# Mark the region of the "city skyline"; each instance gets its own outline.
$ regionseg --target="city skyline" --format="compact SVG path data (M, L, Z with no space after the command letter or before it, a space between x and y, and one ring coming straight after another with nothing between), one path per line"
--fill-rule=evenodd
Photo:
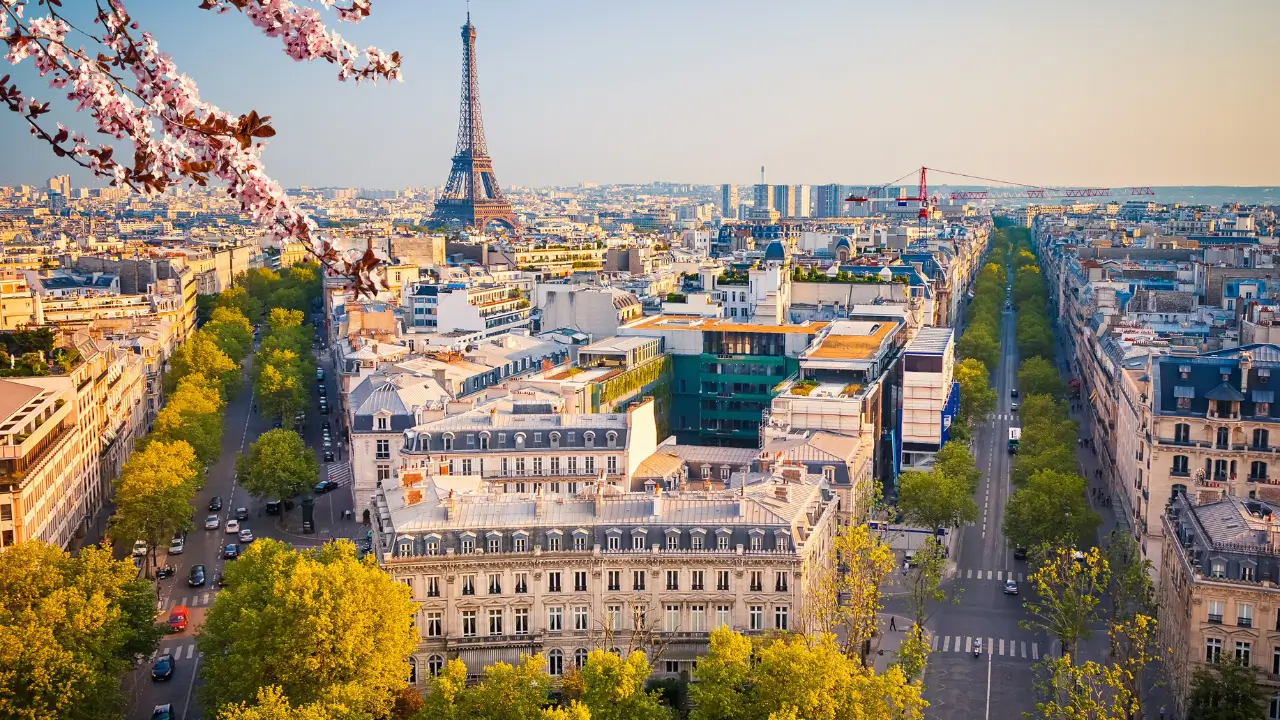
M1250 120L1280 110L1280 97L1255 92L1280 80L1280 68L1263 34L1280 9L1261 2L1239 2L1230 16L1189 2L1163 3L1157 16L1130 2L1117 9L1092 1L1065 8L1028 8L994 0L959 7L930 2L912 9L814 2L802 7L709 3L690 8L671 3L600 7L580 3L476 3L473 7L488 144L505 184L516 187L660 181L750 185L765 164L772 184L883 184L922 164L1025 183L1052 185L1271 185L1280 152L1275 130ZM136 0L129 7L212 102L230 111L270 114L279 133L263 154L269 171L286 186L437 187L444 184L457 127L457 87L462 64L456 35L467 10L464 2L409 7L376 2L369 21L339 29L359 47L372 43L404 53L405 83L372 87L335 83L331 67L295 64L240 19L157 2ZM33 184L64 172L80 185L89 179L28 136L18 117L6 112L0 126L9 136L0 184ZM11 72L28 95L54 98L26 65ZM81 128L83 118L59 118Z

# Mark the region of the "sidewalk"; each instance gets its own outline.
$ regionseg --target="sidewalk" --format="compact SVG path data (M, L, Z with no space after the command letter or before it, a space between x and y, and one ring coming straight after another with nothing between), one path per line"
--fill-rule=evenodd
M877 636L872 640L872 653L869 660L876 674L882 673L897 660L897 652L903 640L906 636L906 630L911 627L911 620L905 616L891 613L881 613L877 616L879 623ZM932 637L932 632L925 627L925 638ZM890 618L894 620L895 629L890 629Z

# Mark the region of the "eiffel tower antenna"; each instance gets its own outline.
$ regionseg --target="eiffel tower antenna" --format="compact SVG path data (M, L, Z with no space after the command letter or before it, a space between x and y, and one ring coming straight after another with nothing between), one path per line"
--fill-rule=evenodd
M483 230L489 222L499 222L515 230L515 216L510 202L506 200L497 181L485 139L479 94L478 73L476 59L476 28L471 24L468 0L467 23L462 27L463 53L462 80L458 134L451 172L443 193L436 202L433 219Z

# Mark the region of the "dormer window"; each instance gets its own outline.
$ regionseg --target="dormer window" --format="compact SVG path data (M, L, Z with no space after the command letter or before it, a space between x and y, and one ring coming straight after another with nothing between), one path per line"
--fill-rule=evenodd
M515 444L516 449L523 449L525 444L526 437L524 433L517 433L514 438Z
M486 432L482 432L479 436L479 448L482 450L488 450L489 448L490 435Z
M559 432L551 432L549 436L550 440L550 444L553 449L559 448L561 436Z
M383 431L388 430L389 424L389 418L381 415L376 418L376 426L378 430Z
M606 435L606 440L608 447L612 448L617 446L618 434L613 431L609 431Z
M442 449L447 452L453 450L454 440L454 435L451 433L447 433L442 436Z
M589 431L584 433L584 445L589 448L594 447L595 436L594 432Z
M1191 371L1191 366L1187 365L1180 365L1179 370L1180 378L1186 380L1184 379L1189 379Z

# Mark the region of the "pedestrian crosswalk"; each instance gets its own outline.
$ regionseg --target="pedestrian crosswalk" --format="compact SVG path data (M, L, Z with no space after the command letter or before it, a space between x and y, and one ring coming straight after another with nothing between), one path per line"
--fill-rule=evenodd
M327 468L329 480L337 482L339 486L346 486L351 484L353 475L352 469L350 463L344 462L338 463L330 463Z
M997 420L1011 421L1020 418L1016 413L1003 413L1001 414L994 414L992 417Z
M954 577L958 580L993 580L1002 582L1006 580L1011 579L1021 582L1025 580L1025 573L1008 570L976 569L967 569L958 568Z
M194 659L197 654L195 644L188 638L176 643L162 643L160 647L153 653L152 659L164 654L171 654L175 661L186 659L189 660Z
M180 605L188 607L206 607L210 605L216 597L217 591L207 591L188 595L176 596L168 602L157 600L157 610L162 610L166 608Z
M981 638L984 644L982 652L993 656L1036 661L1040 660L1040 649L1037 642L1032 641L998 638ZM936 635L932 636L931 647L932 652L951 653L972 653L977 639L973 636L947 635Z

